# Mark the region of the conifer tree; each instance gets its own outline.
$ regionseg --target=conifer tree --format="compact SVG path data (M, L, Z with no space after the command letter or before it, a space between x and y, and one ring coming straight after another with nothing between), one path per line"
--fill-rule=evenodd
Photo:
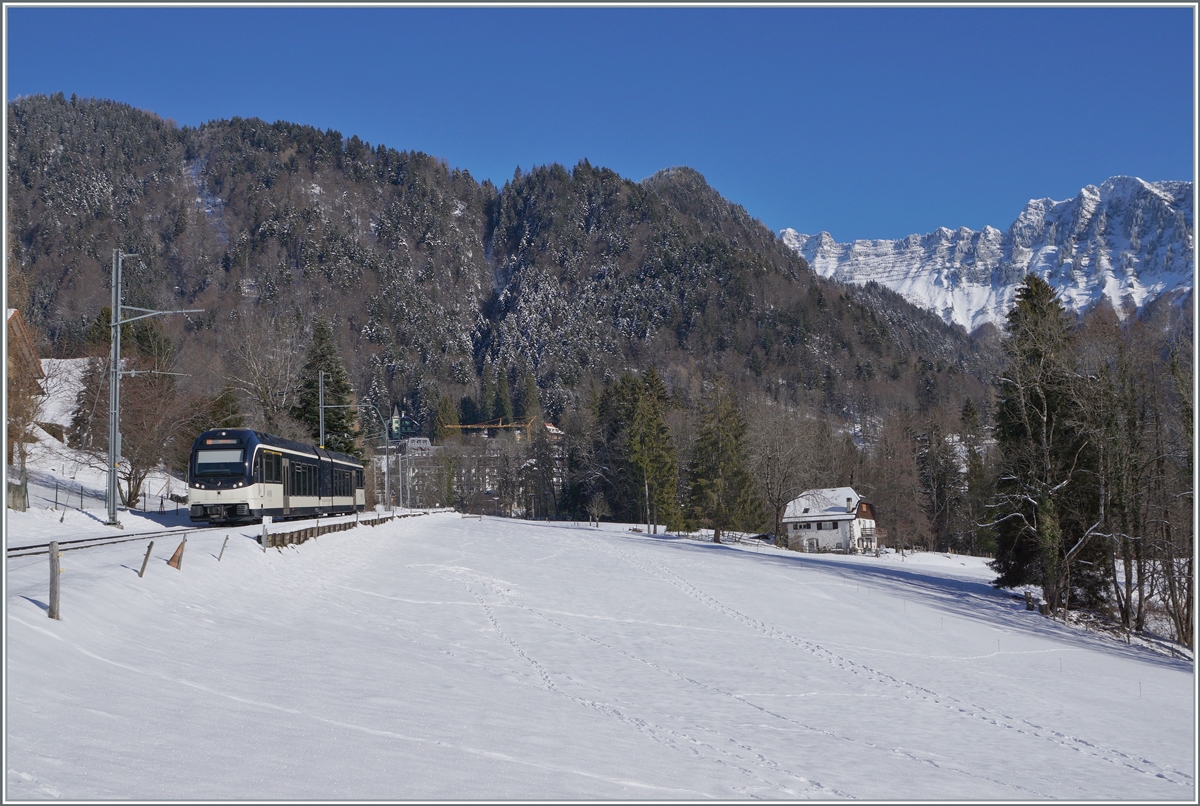
M448 395L442 395L439 399L434 418L433 429L434 439L444 443L447 439L459 436L459 431L451 426L460 425L457 409Z
M511 423L514 418L513 403L507 376L507 371L501 368L496 386L495 396L492 413L493 419L502 419L505 425Z
M713 529L713 541L719 543L722 534L730 529L749 528L758 520L759 504L754 496L752 480L747 470L744 442L747 424L731 392L719 380L714 386L706 401L689 471L690 481L690 502L693 515L702 523Z
M357 442L361 434L356 427L356 409L350 406L354 401L354 394L335 342L333 331L329 323L319 318L314 325L313 337L302 372L302 384L293 416L307 426L314 442L320 438L320 413L319 409L320 373L324 372L325 434L325 448L357 456L362 454Z
M984 448L982 415L969 397L963 407L961 415L961 428L963 443L966 451L965 462L963 512L962 516L963 544L960 548L970 554L992 553L995 547L994 538L994 527L986 525L989 520L987 506L996 483L992 470L993 463Z
M669 428L665 420L660 399L652 385L647 382L637 400L629 430L629 457L642 483L647 526L651 533L657 533L657 526L661 522L673 527L677 521L675 494L678 470Z
M491 360L486 360L482 374L480 400L478 408L480 419L484 421L492 419L495 406L495 393L493 379L493 370Z
M236 392L231 386L226 385L212 400L210 407L209 420L211 424L207 428L240 428L245 426L245 418L240 409Z
M542 415L538 389L536 381L531 371L527 369L524 373L523 377L519 416L523 419L533 419L540 420Z
M1056 612L1067 603L1067 575L1072 547L1084 535L1068 517L1067 500L1081 493L1076 476L1086 469L1078 462L1083 445L1070 425L1071 329L1064 310L1053 289L1042 279L1031 273L1017 291L1015 308L1009 313L1004 348L1006 363L1000 381L996 436L1003 466L997 490L997 555L991 566L1001 574L994 584L1000 587L1039 583L1051 612Z

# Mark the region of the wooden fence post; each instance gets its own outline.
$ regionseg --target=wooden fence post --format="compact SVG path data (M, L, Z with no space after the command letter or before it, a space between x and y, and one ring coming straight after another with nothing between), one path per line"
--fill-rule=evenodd
M154 541L151 541L148 546L145 557L143 563L139 572L139 578L142 578L146 569L151 553L154 543Z
M226 535L221 549L218 556L218 562L220 562L224 551L229 539L229 535Z
M60 620L60 592L59 579L61 571L59 560L58 541L52 541L49 546L50 568L50 582L48 615L50 619Z
M181 563L187 539L185 534L182 541L168 562L168 565L177 569L177 570L181 570Z

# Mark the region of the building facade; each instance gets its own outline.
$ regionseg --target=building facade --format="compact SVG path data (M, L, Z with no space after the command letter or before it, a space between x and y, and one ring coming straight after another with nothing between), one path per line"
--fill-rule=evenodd
M782 521L789 549L806 552L833 551L851 553L875 552L880 534L875 525L875 513L872 505L861 497L850 487L807 490L788 504Z

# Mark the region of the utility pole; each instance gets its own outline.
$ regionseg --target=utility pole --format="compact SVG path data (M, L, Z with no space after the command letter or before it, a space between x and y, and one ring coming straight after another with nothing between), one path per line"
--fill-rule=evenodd
M382 416L377 407L369 403L348 404L324 406L323 401L323 373L319 380L319 420L321 424L321 440L323 449L323 432L324 408L368 408L374 412L382 424L385 447L385 497L390 507L390 462L388 453L390 441L388 437L387 422Z
M324 440L325 433L324 420L324 372L319 370L319 446L322 450L325 449Z
M122 284L121 275L123 258L139 256L134 254L125 253L119 248L113 250L112 289L110 324L111 331L110 346L109 444L108 449L106 525L122 527L117 517L118 487L117 473L121 454L120 414L120 379L122 375L135 375L136 371L122 372L120 368L121 358L121 325L156 315L202 313L202 309L166 311L157 311L129 306L124 307L141 315L122 320ZM153 374L180 374L176 373L155 372Z

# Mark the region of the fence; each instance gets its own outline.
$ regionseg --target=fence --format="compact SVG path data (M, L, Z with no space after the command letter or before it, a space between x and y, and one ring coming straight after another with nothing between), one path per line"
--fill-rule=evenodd
M269 532L266 525L259 539L264 548L275 547L302 543L309 539L328 533L348 530L360 525L364 525L373 527L399 518L414 517L427 513L423 512L377 514L373 517L358 516L354 519L322 525L308 526L287 531Z

